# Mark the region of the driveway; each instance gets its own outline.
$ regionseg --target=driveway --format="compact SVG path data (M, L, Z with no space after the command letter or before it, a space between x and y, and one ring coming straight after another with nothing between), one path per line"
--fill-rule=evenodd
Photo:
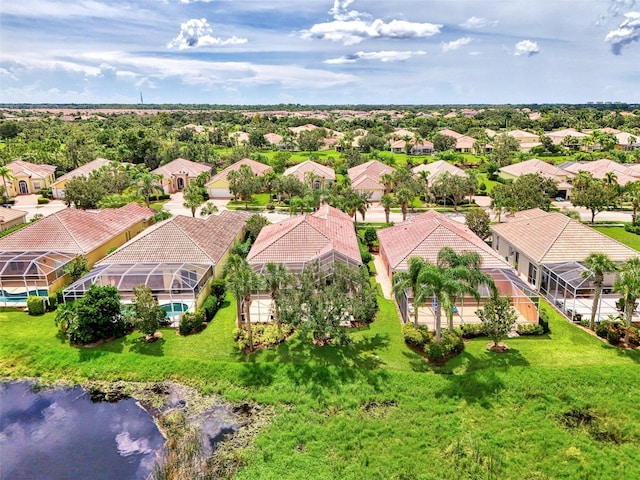
M386 299L392 299L392 284L391 280L388 275L387 270L381 258L380 254L373 254L374 263L376 270L376 281L381 285L383 294Z
M27 212L26 220L29 221L37 214L42 214L43 216L47 216L67 208L65 204L62 200L51 200L48 204L42 205L38 205L37 200L39 196L34 194L29 195L22 195L15 197L15 202L12 208L13 208Z

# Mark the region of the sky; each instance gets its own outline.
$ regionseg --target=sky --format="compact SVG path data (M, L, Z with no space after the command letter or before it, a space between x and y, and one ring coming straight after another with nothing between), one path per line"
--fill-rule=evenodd
M141 94L145 103L354 105L359 104L465 104L580 103L604 101L638 102L640 81L640 0L165 0L0 0L0 103L139 103Z

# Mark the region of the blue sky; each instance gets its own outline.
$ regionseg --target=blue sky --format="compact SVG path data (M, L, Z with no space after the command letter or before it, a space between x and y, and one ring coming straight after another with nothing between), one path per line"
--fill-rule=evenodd
M0 2L0 103L138 103L141 90L146 103L270 104L287 103L320 104L581 103L592 101L638 102L640 79L640 0L196 0L10 0Z

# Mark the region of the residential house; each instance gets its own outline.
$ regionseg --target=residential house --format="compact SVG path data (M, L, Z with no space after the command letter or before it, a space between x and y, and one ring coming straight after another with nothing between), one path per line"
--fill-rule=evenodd
M69 180L79 177L88 177L95 171L99 170L99 169L112 163L110 160L103 158L96 158L96 159L69 172L63 175L53 182L51 186L53 198L60 199L64 199L65 193L65 187Z
M311 160L308 160L290 167L283 172L283 175L292 175L304 183L310 183L310 188L317 189L323 188L329 182L336 182L336 176L333 169L324 165L318 163Z
M51 186L55 179L55 166L43 164L35 164L21 160L14 160L6 165L11 172L11 178L0 179L0 185L4 186L6 184L7 190L7 194L12 197L14 196L38 193L41 189L46 188Z
M257 272L262 272L267 262L282 264L290 271L295 273L303 271L306 265L312 262L318 262L323 268L338 262L348 265L361 265L362 263L356 234L351 217L347 214L325 204L316 212L302 215L274 224L265 226L260 232L247 257L248 262Z
M476 142L475 138L470 136L464 135L456 140L455 151L462 153L471 153Z
M277 147L281 145L283 141L283 136L275 133L268 133L263 136L268 144L273 147Z
M0 239L0 303L24 303L28 295L36 295L45 296L57 290L70 280L64 271L64 267L80 255L86 256L89 267L102 258L110 251L125 243L145 229L149 224L155 212L134 203L116 209L107 209L99 211L87 211L68 208L43 218Z
M246 132L239 131L241 132L232 132L228 135L232 143L232 145L237 146L244 145L248 144L249 140L249 134Z
M379 201L383 194L386 193L386 187L382 182L382 175L387 174L392 174L395 169L383 163L376 160L372 160L363 164L353 167L348 170L348 175L351 182L351 186L358 192L371 192L370 201Z
M439 133L443 135L452 137L457 140L465 136L465 135L459 133L453 130L446 128L439 131Z
M503 167L499 169L501 177L507 180L514 180L524 175L531 174L538 174L545 178L553 180L557 187L558 191L558 196L569 200L572 189L571 180L575 174L538 159L531 159Z
M617 142L615 148L619 150L627 151L631 151L640 148L640 135L635 135L625 132L620 132L615 135Z
M569 162L559 165L560 168L574 175L581 171L589 172L595 178L602 179L606 178L608 173L611 172L615 173L617 183L621 186L624 186L628 183L638 180L640 178L640 174L634 169L608 159L600 159L600 160L584 162Z
M510 296L514 307L519 311L519 321L536 323L538 319L537 302L536 295L515 273L511 266L496 252L463 224L452 220L440 213L432 210L406 221L378 231L378 237L380 245L380 256L389 277L393 278L395 274L408 271L409 261L412 257L421 258L433 264L437 264L438 254L445 246L453 249L456 253L475 252L480 256L482 263L481 270L492 277L500 294ZM424 305L414 305L412 292L404 292L396 296L400 311L405 321L409 320L416 308L419 308L419 318L425 323L433 322L434 316L435 300ZM480 323L475 313L479 305L475 298L467 296L457 301L454 323ZM480 286L481 304L492 294L485 285Z
M549 213L538 209L533 209L516 213L506 222L492 226L492 247L517 270L519 274L570 318L577 319L576 315L582 316L590 314L593 303L594 279L585 275L586 267L581 263L592 253L606 253L613 261L621 263L631 258L639 257L640 253L585 225L558 212ZM615 301L618 297L609 295L615 280L615 274L607 274L605 278L605 293L601 309L601 318L609 314L617 315Z
M170 194L182 191L187 186L201 174L211 172L211 166L207 164L194 162L183 158L177 158L170 162L153 170L152 173L162 176L161 184L166 194Z
M406 153L406 150L408 142L402 139L401 139L393 141L393 139L390 144L390 149L392 153L400 154L402 153Z
M434 153L434 147L433 143L427 140L422 140L417 143L411 147L410 154L413 155L430 155Z
M464 170L444 160L438 160L431 163L418 165L411 170L415 174L420 174L420 172L428 172L427 180L429 184L433 183L439 176L446 172L452 175L467 177L469 176Z
M13 227L26 222L26 218L27 212L18 209L10 208L0 208L0 231L5 231Z
M64 290L64 299L76 299L82 297L92 284L117 286L124 303L129 302L134 296L134 287L143 284L150 287L154 296L170 317L201 307L210 293L210 280L222 277L222 269L234 244L244 239L246 222L249 215L244 212L224 211L217 215L212 215L205 219L182 216L176 216L151 228L122 246L96 264L90 272Z
M206 186L210 198L230 198L233 196L229 189L229 184L228 175L231 171L235 171L239 170L241 166L246 165L251 169L255 176L264 176L267 172L272 171L272 168L268 165L246 158L244 158L234 163L212 176Z
M511 130L513 131L506 132L506 134L516 139L520 146L520 151L525 152L529 152L533 148L541 145L541 143L538 135L528 132L521 130Z
M576 149L582 147L580 142L583 138L588 137L588 135L571 128L565 128L567 129L562 129L545 133L545 136L549 137L552 141L554 145L561 145L568 148L574 148ZM575 140L576 141L571 142L567 142L567 136Z

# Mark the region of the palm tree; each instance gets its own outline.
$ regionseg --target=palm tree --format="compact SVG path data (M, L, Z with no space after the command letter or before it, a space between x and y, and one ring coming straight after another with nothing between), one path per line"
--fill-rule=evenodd
M419 282L419 278L422 270L426 267L427 263L425 260L419 257L411 257L408 262L408 272L400 272L394 275L393 293L397 295L402 294L407 290L412 290L414 301L414 324L418 326L418 306L426 300L423 295L424 290L420 288Z
M5 195L10 198L11 196L7 186L7 180L12 180L16 178L12 175L12 171L8 166L4 165L0 165L0 177L2 178L5 191Z
M613 290L620 294L624 304L624 311L626 331L625 338L625 342L628 343L629 337L629 331L632 325L632 321L633 311L635 310L636 302L640 296L640 258L631 258L625 262L620 272L620 278L614 283Z
M582 271L582 277L587 279L593 277L594 287L594 294L590 322L590 329L595 331L595 319L600 305L600 301L604 280L605 273L612 273L618 270L617 264L604 253L595 252L588 255L582 263L588 270Z
M227 261L223 270L223 275L226 280L228 289L232 292L236 301L236 312L237 316L236 325L240 329L242 325L242 306L244 306L244 317L249 346L249 350L253 352L253 341L250 316L251 291L259 288L260 284L259 277L251 268L244 258L232 253Z
M407 213L409 202L412 202L414 198L414 192L408 188L402 187L397 190L395 194L398 204L400 202L403 219L405 222L407 215Z
M213 202L209 201L209 202L205 203L202 208L200 212L201 217L202 216L209 216L213 214L214 213L218 212L218 208Z
M279 291L289 282L290 275L283 264L278 264L270 262L265 265L265 270L263 275L266 285L270 292L271 296L273 312L273 318L274 322L278 327L280 326L279 319L278 303L277 303Z
M195 217L195 212L198 207L204 203L203 189L194 182L192 182L184 188L183 193L183 200L184 198L183 206L190 209L193 217Z
M148 172L144 172L138 177L136 185L136 193L139 195L144 197L147 208L150 208L150 196L155 193L161 194L164 193L163 186L160 184L162 177L159 175Z
M390 211L391 207L395 205L395 201L394 197L390 194L383 194L380 200L380 203L384 209L386 221L387 224L390 223Z
M632 224L636 226L636 220L638 209L640 206L640 181L635 181L629 183L625 186L624 199L630 202L632 206Z
M605 175L603 179L605 184L609 186L617 185L617 176L614 171L610 171L605 173Z

